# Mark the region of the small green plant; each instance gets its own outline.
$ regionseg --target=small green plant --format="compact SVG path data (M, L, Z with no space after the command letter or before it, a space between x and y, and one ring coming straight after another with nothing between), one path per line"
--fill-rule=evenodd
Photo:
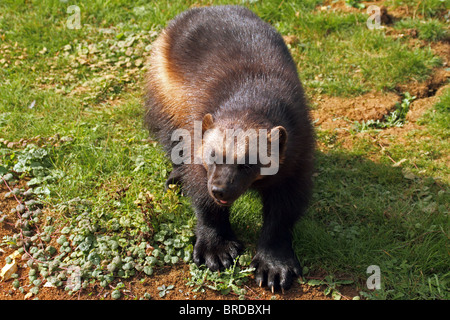
M166 287L167 286L163 285L156 288L159 290L159 296L162 298L166 296L166 294L168 294L174 287L174 285L170 285Z
M242 284L246 282L254 270L253 268L249 268L248 265L251 259L249 254L237 257L234 262L234 265L220 272L214 272L204 266L199 267L194 264L190 265L191 278L187 284L192 287L197 286L193 291L196 292L200 290L204 290L204 287L217 291L224 295L226 295L232 292L241 298L245 298L246 290L242 288Z
M345 0L346 5L359 9L363 9L365 8L365 4L361 3L361 0Z
M81 290L89 284L97 283L103 288L109 287L113 280L129 278L139 272L151 276L155 267L167 264L174 265L179 261L190 262L192 254L192 238L193 234L191 222L177 218L176 213L181 210L179 196L170 190L164 194L162 200L146 199L143 204L141 194L135 202L138 208L130 214L126 212L116 217L110 213L105 215L104 208L96 208L92 202L78 197L56 204L53 209L60 212L63 219L56 221L50 216L45 216L42 211L43 204L36 198L42 194L37 187L25 189L17 187L6 193L4 197L14 199L18 202L16 207L10 210L19 217L16 226L20 231L12 236L5 236L0 245L6 245L26 255L29 259L27 264L30 268L30 284L35 285L30 292L37 294L42 283L49 282L56 287L62 287L71 293ZM55 179L50 152L46 149L29 144L24 150L2 149L0 182L8 187L17 183L17 176L30 178L33 186L43 186L48 190L54 188ZM120 282L110 295L116 300L121 297ZM159 226L149 219L158 218ZM1 222L8 216L0 213ZM160 213L165 213L164 219L158 217ZM139 237L134 237L139 229ZM50 244L52 237L56 243Z
M338 289L338 286L354 284L354 280L337 279L332 275L328 275L323 279L311 279L306 281L304 280L299 280L300 284L306 284L310 286L325 286L324 293L326 296L330 296L335 300L340 300L343 296Z
M409 109L410 105L416 98L416 96L412 96L407 92L403 96L402 102L395 105L395 110L390 112L389 114L385 116L383 121L377 120L370 120L361 122L355 121L354 126L357 132L362 132L366 131L370 129L382 129L394 127L402 127L406 120L406 116Z
M116 300L119 299L120 299L121 295L121 294L120 290L116 289L118 290L113 290L111 294L111 297Z
M146 292L145 294L144 292L143 299L145 299L150 300L151 299L151 295L150 294Z

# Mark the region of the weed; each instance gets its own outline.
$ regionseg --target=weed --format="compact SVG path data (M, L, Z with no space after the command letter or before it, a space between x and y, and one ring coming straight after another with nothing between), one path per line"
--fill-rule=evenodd
M365 8L365 4L361 3L361 0L345 0L345 3L349 6L360 9L364 9Z
M31 270L35 270L30 275L30 282L34 285L32 293L37 294L43 279L57 287L63 286L63 281L71 277L76 283L68 281L65 287L71 292L83 289L92 280L97 281L103 287L107 287L116 277L128 278L138 272L143 272L148 275L153 274L153 268L158 265L178 263L179 259L190 262L192 253L192 225L178 225L174 216L171 222L160 224L151 241L145 239L144 233L151 231L143 218L141 224L134 224L127 215L122 215L120 219L112 218L101 210L95 210L91 201L75 198L58 204L56 208L65 218L58 222L49 217L42 219L41 202L32 198L49 196L50 192L42 193L39 188L19 189L10 190L5 196L26 199L23 203L19 200L17 207L14 211L18 214L20 232L12 236L4 238L2 244L15 248L21 253L26 254ZM26 149L4 153L4 159L10 159L2 165L4 174L1 180L6 184L14 182L14 175L20 173L29 177L32 186L44 185L46 191L55 181L48 151L30 144ZM167 209L164 203L146 203L154 211L169 210L174 213L175 193L170 191L164 195L171 199ZM126 232L111 234L111 231L119 231L133 226L142 230L141 237L135 238ZM112 294L115 299L121 297L117 287ZM76 274L69 274L68 270L76 270ZM56 239L56 243L50 244L52 238Z
M191 278L187 284L192 287L197 287L192 290L196 292L200 290L204 290L203 287L206 287L215 291L217 291L224 295L226 295L232 292L242 298L246 295L246 290L242 288L243 283L245 283L254 270L254 269L247 267L242 267L249 264L250 260L248 255L243 255L236 258L232 266L220 272L213 272L204 266L198 267L194 264L190 265Z
M377 120L369 120L361 122L354 122L354 129L358 132L362 132L366 131L370 129L383 129L393 127L402 127L405 122L407 113L409 109L410 105L416 98L415 96L411 96L407 91L403 98L401 103L396 103L395 110L390 112L389 114L385 116L383 121Z
M166 296L170 291L171 290L174 288L174 285L170 285L166 287L164 284L162 286L158 286L157 288L159 292L159 296L162 298Z
M344 297L338 289L339 286L350 285L355 282L352 280L341 279L337 279L332 275L327 275L324 279L320 279L298 280L302 284L306 284L310 286L325 286L324 292L325 296L331 296L333 300L341 300L342 297Z

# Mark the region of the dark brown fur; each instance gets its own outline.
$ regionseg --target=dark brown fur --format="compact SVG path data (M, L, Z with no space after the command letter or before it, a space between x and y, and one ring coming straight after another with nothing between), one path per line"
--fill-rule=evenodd
M187 164L176 165L168 180L181 182L186 193L190 197L198 219L193 261L199 264L204 263L211 269L230 266L242 247L236 239L229 223L229 206L241 194L250 188L256 189L262 196L264 208L264 223L258 245L258 250L252 264L256 269L256 279L258 283L265 283L272 288L289 288L294 275L300 275L300 266L292 248L291 229L306 208L311 189L311 178L313 162L313 135L307 106L294 62L281 36L269 25L265 23L249 10L234 5L204 8L195 8L181 14L173 20L154 43L147 79L146 108L146 122L153 133L169 154L174 146L171 136L175 129L185 128L193 134L194 121L203 121L203 131L210 129L224 130L228 128L265 129L281 128L284 135L282 141L282 163L277 174L268 176L258 175L259 163L254 166Z

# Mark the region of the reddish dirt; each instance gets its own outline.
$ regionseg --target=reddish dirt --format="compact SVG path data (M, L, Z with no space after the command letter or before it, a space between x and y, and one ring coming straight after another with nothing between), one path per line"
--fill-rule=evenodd
M382 148L388 146L394 141L398 144L401 143L408 143L408 134L414 130L420 130L422 127L418 122L425 112L431 108L438 102L440 96L450 85L440 85L442 86L438 88L432 96L419 98L411 103L406 118L406 123L401 127L393 127L380 130L375 136L367 132L362 132L355 134L350 133L354 128L354 121L380 120L391 111L397 101L401 100L400 96L393 94L370 93L359 97L348 99L336 97L329 97L323 96L312 101L315 106L311 113L316 127L323 131L328 131L332 136L333 143L320 143L318 147L322 150L326 150L338 144L342 147L351 150L355 144L359 142L361 138L371 139L378 146ZM420 87L427 87L424 83L417 86ZM427 88L422 90L430 91Z
M435 68L429 79L423 82L419 82L415 81L397 86L397 90L400 92L409 92L412 96L416 96L417 99L427 98L428 97L433 96L437 93L438 89L445 85L450 77L450 70L447 66L443 68ZM432 47L436 54L440 56L445 61L450 61L450 43L439 43ZM444 65L448 66L447 62L444 62Z
M375 92L349 99L349 98L321 96L314 100L316 107L312 111L312 117L316 125L323 129L330 129L346 127L355 121L382 120L384 116L394 109L396 103L401 100L397 94L393 93L380 93Z
M367 8L372 5L380 6L381 12L381 20L382 24L387 25L392 23L399 19L407 17L416 18L423 18L421 12L417 5L415 8L408 6L406 1L402 4L395 7L392 6L392 1L386 0L362 1L360 2L365 5L365 8L360 9L346 4L344 0L327 0L317 7L317 9L322 11L329 10L340 12L344 12L348 13L355 12L367 12ZM445 11L441 14L444 15Z

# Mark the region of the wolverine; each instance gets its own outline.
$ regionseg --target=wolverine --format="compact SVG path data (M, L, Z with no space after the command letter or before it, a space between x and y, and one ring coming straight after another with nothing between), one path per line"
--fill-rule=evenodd
M189 9L173 19L153 43L145 83L145 124L170 156L174 167L166 183L180 183L183 191L190 199L197 218L193 259L197 265L204 264L213 271L229 267L242 250L242 245L235 236L229 220L230 206L249 189L256 190L261 196L263 207L263 224L251 266L255 268L256 284L266 286L273 291L289 289L295 277L301 275L301 267L292 245L292 229L299 218L306 210L312 187L314 140L307 102L299 78L296 65L281 35L271 26L248 9L238 6L214 6ZM245 132L240 140L237 132Z

